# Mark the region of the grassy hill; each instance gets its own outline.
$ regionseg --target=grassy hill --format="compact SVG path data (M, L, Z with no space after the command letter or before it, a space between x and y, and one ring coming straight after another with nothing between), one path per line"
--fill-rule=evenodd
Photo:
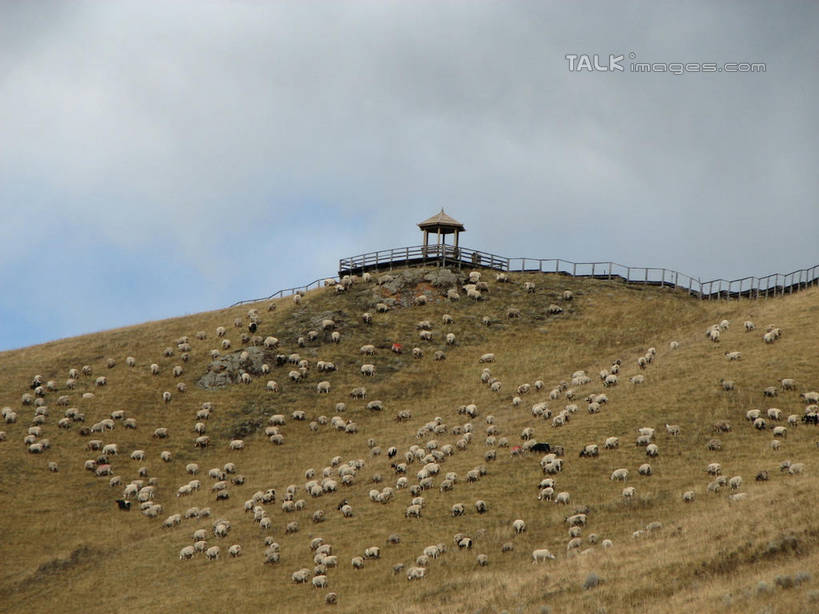
M819 533L815 512L819 499L819 429L810 425L789 426L779 450L771 449L773 423L758 431L744 418L747 409L779 407L785 416L805 413L800 393L819 389L819 290L759 301L697 301L675 290L553 275L511 274L511 283L500 283L486 270L484 300L447 301L444 286L435 287L415 269L393 284L358 281L344 294L327 287L308 293L298 305L292 298L222 310L73 338L0 354L0 405L18 413L0 445L0 612L226 611L453 612L816 612L819 608ZM422 518L404 518L412 494L401 488L387 504L370 501L369 491L397 485L392 463L401 462L411 446L456 444L466 423L472 426L472 441L443 460L424 501ZM210 367L220 325L232 344L221 356L241 353L250 308L259 312L258 336L279 338L278 350L264 350L270 373L214 390L196 385ZM542 453L511 454L526 427L533 427L536 440L564 447L563 470L553 476L556 490L570 493L569 505L538 500ZM28 454L24 441L36 409L21 402L36 373L58 385L43 396L48 412L40 434L51 442L44 454ZM313 498L304 491L306 470L313 468L319 481L334 457L364 460L353 481L336 492ZM115 502L142 466L156 482L155 502L164 508L157 518L144 517L135 501L130 512L119 511ZM331 545L339 566L327 569L328 588L290 582L293 571L314 566L310 540L318 535ZM119 454L108 458L119 487L85 469L90 438L118 444ZM207 470L233 462L246 482L227 486L231 498L217 502ZM208 545L221 547L220 560L178 559L199 528L208 529ZM256 491L275 488L276 502L262 505L273 526L264 530L242 506ZM720 462L724 477L742 476L741 489L707 493L707 464ZM448 551L428 564L424 579L407 581L406 572L426 546L443 543ZM82 436L81 432L118 409L138 426ZM544 400L555 416L569 403L579 407L562 428L532 414L531 406ZM567 552L568 528L564 518L588 507L580 547ZM290 382L291 365L277 366L276 355L295 353L311 363L305 381ZM584 369L592 382L575 388L575 399L549 399L549 392ZM207 401L215 408L206 423L209 448L194 448L196 413ZM635 442L638 427L655 427L659 457L651 458ZM274 414L285 414L284 445L273 445L263 431ZM211 508L211 517L188 519L169 529L162 521L193 506ZM56 424L67 408L56 404L62 394L86 419L66 430ZM358 424L352 435L315 420L334 417L339 401L347 405L340 417ZM177 488L193 478L184 467L198 462L202 490L177 498ZM619 384L604 389L598 373L620 359ZM283 512L282 502L291 483L304 503L302 511ZM796 379L797 388L766 399L763 390L785 378ZM266 535L281 545L279 563L263 564ZM382 555L354 570L350 560L376 544ZM609 397L599 413L587 413L586 395L604 393ZM729 320L718 344L704 337L707 326ZM70 368L92 367L71 390L65 387ZM232 523L228 537L214 537L211 524L220 517ZM533 565L532 550L547 547L557 559ZM480 380L484 366L503 384L496 393ZM768 324L781 328L784 335L771 345L762 342ZM320 323L333 318L342 340L335 344ZM513 405L518 385L545 383ZM473 538L472 550L458 549L452 537L459 532ZM797 476L778 469L784 459L805 465ZM432 341L419 340L418 321L431 321ZM419 428L438 418L446 433L419 433ZM601 450L596 458L579 458L580 449L595 442ZM453 491L439 491L446 472L458 474ZM476 482L467 482L466 472L483 465L487 472ZM189 360L183 361L176 340L189 336ZM656 359L643 370L636 362L655 346ZM495 446L486 445L488 415L494 417ZM613 469L629 468L627 483L610 480ZM423 462L413 462L405 475L413 486ZM334 361L336 372L317 373L316 361ZM297 338L317 329L319 337L299 348ZM474 418L459 413L459 407L474 403L479 412ZM395 299L388 313L376 313L377 302ZM366 399L350 398L352 387L366 386ZM345 498L354 514L345 519L337 508ZM515 536L513 520L524 519L528 530ZM715 422L729 421L732 431L714 433ZM373 378L359 372L367 361L377 367ZM650 461L654 475L639 476L637 468ZM317 394L316 383L330 381L330 394ZM619 448L603 449L604 440L619 436ZM365 409L370 400L382 400L383 412ZM228 441L243 438L244 450L229 450ZM478 515L472 505L482 498L489 512ZM243 546L240 558L227 556L231 544ZM376 345L375 356L361 356L363 344ZM144 462L129 459L134 449L146 450ZM454 503L466 506L463 517L449 514ZM720 379L735 380L735 391L723 391ZM497 355L494 364L478 363L487 351ZM151 437L157 427L167 427L168 439ZM637 489L630 501L620 494L627 485ZM338 594L337 605L324 604L330 590ZM679 425L680 435L667 434L665 423ZM741 351L741 360L727 361L726 351ZM632 536L654 521L662 528ZM681 494L695 490L695 501L684 504ZM412 298L425 292L427 305L415 305ZM285 526L295 520L300 530L286 535ZM712 438L720 439L721 450L706 449ZM477 566L476 555L487 554L488 566ZM520 309L520 318L506 318L509 307ZM311 521L314 511L324 510L324 522ZM758 325L751 333L742 328L747 318ZM401 355L389 351L394 341L404 345ZM402 409L412 413L408 421L395 420ZM534 294L524 291L525 280L537 284ZM277 381L279 392L267 391L267 380ZM628 383L638 373L646 376L643 384ZM435 350L445 351L446 360L433 361ZM444 343L448 331L456 336L455 346ZM162 450L173 454L171 463L160 460ZM365 310L373 314L371 325L361 321ZM423 348L423 358L412 357L413 346ZM753 479L765 469L770 481ZM401 543L386 544L394 532ZM307 420L291 419L301 409Z

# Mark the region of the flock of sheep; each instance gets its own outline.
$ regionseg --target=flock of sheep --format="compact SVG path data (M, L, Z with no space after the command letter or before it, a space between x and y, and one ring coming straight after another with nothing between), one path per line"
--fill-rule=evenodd
M145 461L153 457L170 464L175 460L171 450L124 449L115 439L118 429L143 429L135 411L119 408L104 417L74 408L77 387L90 389L79 395L93 409L94 389L109 386L107 378L90 365L68 368L62 385L34 374L17 402L1 409L7 431L0 431L0 441L20 437L29 454L49 455L51 427L76 432L80 439L60 438L62 444L79 447L89 453L81 468L95 479L104 478L116 494L120 510L136 505L144 516L159 521L180 543L178 559L220 560L223 550L233 559L242 556L243 546L230 540L232 522L253 522L258 528L264 564L278 565L282 548L274 538L275 527L283 527L283 536L297 535L307 520L314 534L322 523L356 517L356 506L401 504L404 521L425 521L429 500L444 493L463 492L463 501L450 505L450 516L493 514L493 502L469 495L469 485L481 482L499 453L541 458L532 477L539 501L566 506L566 556L614 547L613 538L585 532L595 514L585 505L572 506L571 490L558 485L567 462L594 463L620 447L626 433L614 433L575 451L579 460L570 460L564 447L537 441L536 432L544 439L558 439L565 426L613 410L608 395L619 386L651 386L651 368L660 355L654 346L642 353L608 363L593 376L577 369L561 381L503 382L491 373L497 362L514 363L514 357L500 356L495 352L461 359L477 362L476 382L499 396L489 414L470 401L412 429L415 444L402 446L400 441L384 445L369 436L359 458L329 457L325 466L303 467L303 484L246 484L256 491L239 505L230 496L248 480L239 472L243 449L268 442L276 447L284 445L289 423L305 422L313 433L325 427L350 435L363 431L355 421L344 417L347 399L334 402L335 415L308 416L304 410L270 415L262 438L221 440L208 435L208 421L221 409L209 400L192 410L188 433L173 432L170 426L152 425L152 440L158 444L170 437L189 437L191 449L220 449L226 461L204 472L196 461L185 464L185 474L171 490L163 489ZM344 343L344 325L329 319L294 339L287 353L274 330L268 330L256 308L232 323L241 333L241 344L261 347L276 356L261 366L262 375L288 369L287 378L267 379L263 389L274 399L286 387L309 393L366 401L366 409L374 418L384 413L390 400L369 399L365 382L379 374L379 353L404 351L397 342L388 350L369 343L355 349ZM682 433L679 425L638 425L633 430L633 465L600 471L601 478L623 483L622 498L627 504L638 496L638 487L627 482L635 475L648 477L655 473L651 463L663 456L664 446ZM169 373L178 381L174 390L158 390L164 404L176 405L186 391L186 365L194 355L215 359L229 351L247 360L247 350L233 350L226 325L215 329L218 347L207 350L209 333L201 331L174 339L162 352L162 358L180 357ZM291 540L285 546L308 565L291 572L290 581L323 590L331 586L335 567L345 564L331 544L316 536L302 549ZM745 417L753 428L771 434L770 448L778 450L789 431L802 424L817 424L819 392L801 392L805 412L786 415L780 408L748 409ZM444 541L422 547L414 560L393 563L393 574L403 573L408 581L421 580L434 573L435 561L449 553ZM362 470L383 455L389 459L393 478L375 473L366 500L320 505L325 499L362 480ZM742 475L724 477L721 463L713 462L701 469L706 493L729 489L732 502L744 499ZM401 538L396 532L383 545L368 543L357 552L346 552L346 559L355 571L377 564ZM441 301L485 300L492 286L475 270L461 289L450 288ZM437 336L429 319L417 322L418 345L409 350L414 359L424 359L424 345L440 338L447 348L459 348L458 338L452 330ZM356 387L339 393L331 378L345 352L361 361ZM484 429L482 462L462 474L446 470L449 460L476 447L480 427ZM368 273L325 283L341 296L356 284L376 283ZM147 363L127 355L124 369L145 370L163 383L161 361ZM508 520L510 540L502 544L501 553L515 552L514 538L528 531L525 518ZM794 393L800 386L791 377L761 391L763 399ZM517 437L503 429L503 417L511 412L532 416ZM203 490L203 479L211 480L207 488L218 514L209 507L185 506L183 500ZM707 328L706 337L716 344L730 340L730 322L724 320ZM320 351L337 356L314 362L298 354L298 348L323 340ZM376 301L373 311L360 314L364 329L396 307ZM473 551L477 536L459 532L451 537L454 551ZM559 316L575 297L567 290L544 309L550 316ZM535 547L527 557L534 565L558 558L546 547ZM807 470L804 462L783 461L779 469L792 476ZM408 308L422 311L433 298L420 292ZM767 345L783 336L780 328L770 325L762 337ZM725 421L712 425L716 436L728 437L734 426ZM521 309L512 305L503 310L508 321L521 319ZM633 532L635 539L662 527L657 521ZM661 360L672 360L681 343L672 340ZM253 372L241 371L238 381L249 386L255 381ZM405 409L394 413L398 422L412 422L412 413ZM443 327L454 327L457 318L448 312L440 318ZM474 554L477 567L490 564L488 552ZM680 493L683 504L696 501L695 489ZM735 382L723 379L719 384L726 393L735 389ZM742 361L741 351L724 353L727 361ZM497 273L495 284L513 283L506 273ZM311 386L305 384L313 371L325 377ZM524 282L525 297L537 291L534 282ZM118 369L118 359L108 358L103 368ZM721 450L719 438L708 441L708 450ZM448 358L441 348L433 353L434 361ZM327 604L337 603L337 592L325 595ZM766 481L769 473L760 470L754 480ZM61 469L50 460L46 468L55 473ZM746 320L744 330L752 333L755 324ZM298 306L303 299L298 293L292 299ZM63 413L54 423L50 415ZM487 316L480 325L493 324Z

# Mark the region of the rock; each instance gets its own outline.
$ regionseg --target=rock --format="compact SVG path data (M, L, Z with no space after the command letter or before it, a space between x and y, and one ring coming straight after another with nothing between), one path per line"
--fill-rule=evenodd
M464 277L455 273L450 270L445 268L441 268L429 272L424 276L424 280L430 283L435 287L445 290L454 287L458 287L462 284Z
M231 384L238 383L241 371L245 371L253 375L262 375L262 365L266 362L275 362L275 354L266 355L264 349L259 347L248 347L243 350L239 350L230 354L220 356L209 364L207 373L200 378L197 383L199 387L207 389L223 387ZM241 360L240 356L243 351L248 353L248 359Z

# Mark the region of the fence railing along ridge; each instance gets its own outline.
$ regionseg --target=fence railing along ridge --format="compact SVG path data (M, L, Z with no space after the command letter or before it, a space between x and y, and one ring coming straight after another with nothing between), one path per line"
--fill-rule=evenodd
M544 259L523 257L511 258L463 247L433 245L393 248L369 252L340 260L338 275L323 277L305 285L280 290L266 297L238 301L229 307L281 297L319 287L327 279L339 280L343 275L375 270L390 269L396 266L411 266L424 265L483 268L512 272L554 273L577 277L589 277L597 279L618 279L630 284L665 286L686 290L688 294L704 300L745 297L752 298L766 298L793 292L819 284L819 264L787 273L776 273L760 276L747 276L732 280L721 278L704 281L697 277L668 268L627 266L610 261L576 262L559 258Z

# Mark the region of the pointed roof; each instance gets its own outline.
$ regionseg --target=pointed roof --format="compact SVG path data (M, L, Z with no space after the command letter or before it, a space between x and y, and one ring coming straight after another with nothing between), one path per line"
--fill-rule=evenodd
M456 230L463 232L466 230L462 224L453 218L446 214L442 207L441 212L418 224L418 226L423 230L440 229L442 233L450 233Z

